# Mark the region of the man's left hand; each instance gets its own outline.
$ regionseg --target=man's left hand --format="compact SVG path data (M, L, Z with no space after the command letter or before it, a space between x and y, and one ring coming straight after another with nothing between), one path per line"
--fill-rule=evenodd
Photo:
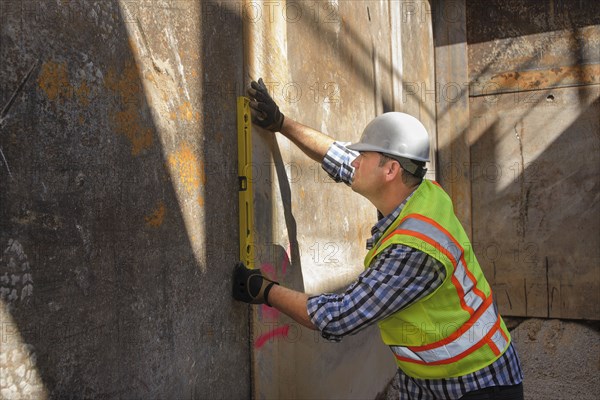
M272 280L263 275L261 271L257 269L249 269L241 262L235 265L233 273L233 288L232 295L236 300L252 304L263 304L265 303L270 306L268 302L268 294L274 284L280 284Z

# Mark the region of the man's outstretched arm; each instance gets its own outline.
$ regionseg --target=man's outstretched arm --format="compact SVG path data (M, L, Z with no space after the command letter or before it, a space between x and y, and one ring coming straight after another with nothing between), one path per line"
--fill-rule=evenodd
M334 141L332 138L325 134L295 121L289 118L285 118L280 132L289 139L308 156L315 161L321 163L331 145Z
M252 120L254 124L272 132L280 132L289 139L314 161L321 162L334 140L327 135L284 116L275 102L270 95L261 77L257 82L253 81L247 92L251 100L250 105L252 112Z
M270 292L268 297L270 305L272 306L304 326L313 330L317 330L317 327L312 323L307 310L308 295L279 285L275 285Z

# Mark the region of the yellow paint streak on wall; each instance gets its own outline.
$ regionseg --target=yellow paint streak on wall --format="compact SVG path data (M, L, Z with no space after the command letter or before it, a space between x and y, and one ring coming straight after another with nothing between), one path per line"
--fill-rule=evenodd
M143 96L137 68L133 62L128 62L125 67L121 76L118 76L115 70L111 68L106 75L105 82L106 87L119 94L121 100L122 106L121 110L114 113L113 118L117 132L128 138L132 146L132 155L137 155L142 151L150 147L153 143L153 136L151 128L147 127L140 113L143 103Z
M178 181L178 182L188 195L200 194L198 192L200 185L204 185L206 181L203 162L198 159L188 143L184 143L179 146L177 151L168 156L168 162L171 169Z
M163 224L166 212L166 208L163 202L160 202L156 210L154 210L152 214L146 217L145 218L146 224L149 226L154 227L158 227L162 225Z
M38 85L44 92L49 100L54 101L58 99L71 99L73 94L73 89L69 79L66 63L57 63L52 61L48 61L42 65L41 71L38 78Z

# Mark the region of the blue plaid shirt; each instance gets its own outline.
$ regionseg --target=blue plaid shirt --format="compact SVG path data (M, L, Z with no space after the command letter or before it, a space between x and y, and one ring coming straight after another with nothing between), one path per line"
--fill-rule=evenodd
M354 334L396 312L405 308L435 291L443 282L446 277L446 270L440 262L426 254L410 247L396 244L384 249L367 269L341 294L326 294L310 297L308 301L308 310L311 320L320 331L323 337L329 340L340 341L344 336ZM513 385L522 382L523 376L517 354L512 343L505 353L492 364L478 371L461 377L427 380L412 378L398 369L399 399L458 399L468 392L491 386ZM347 149L344 143L335 142L330 148L322 163L323 169L337 182L351 184L354 170L350 164L357 157L358 153ZM372 237L367 240L367 250L372 247L400 213L410 196L389 215L379 220L372 229Z

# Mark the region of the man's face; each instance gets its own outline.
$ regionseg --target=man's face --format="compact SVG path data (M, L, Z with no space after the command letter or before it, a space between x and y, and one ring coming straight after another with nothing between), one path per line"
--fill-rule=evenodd
M351 164L354 168L354 174L351 188L356 192L364 196L369 199L380 190L384 182L384 169L380 165L381 155L376 152L364 151L366 152L360 152L360 154Z

